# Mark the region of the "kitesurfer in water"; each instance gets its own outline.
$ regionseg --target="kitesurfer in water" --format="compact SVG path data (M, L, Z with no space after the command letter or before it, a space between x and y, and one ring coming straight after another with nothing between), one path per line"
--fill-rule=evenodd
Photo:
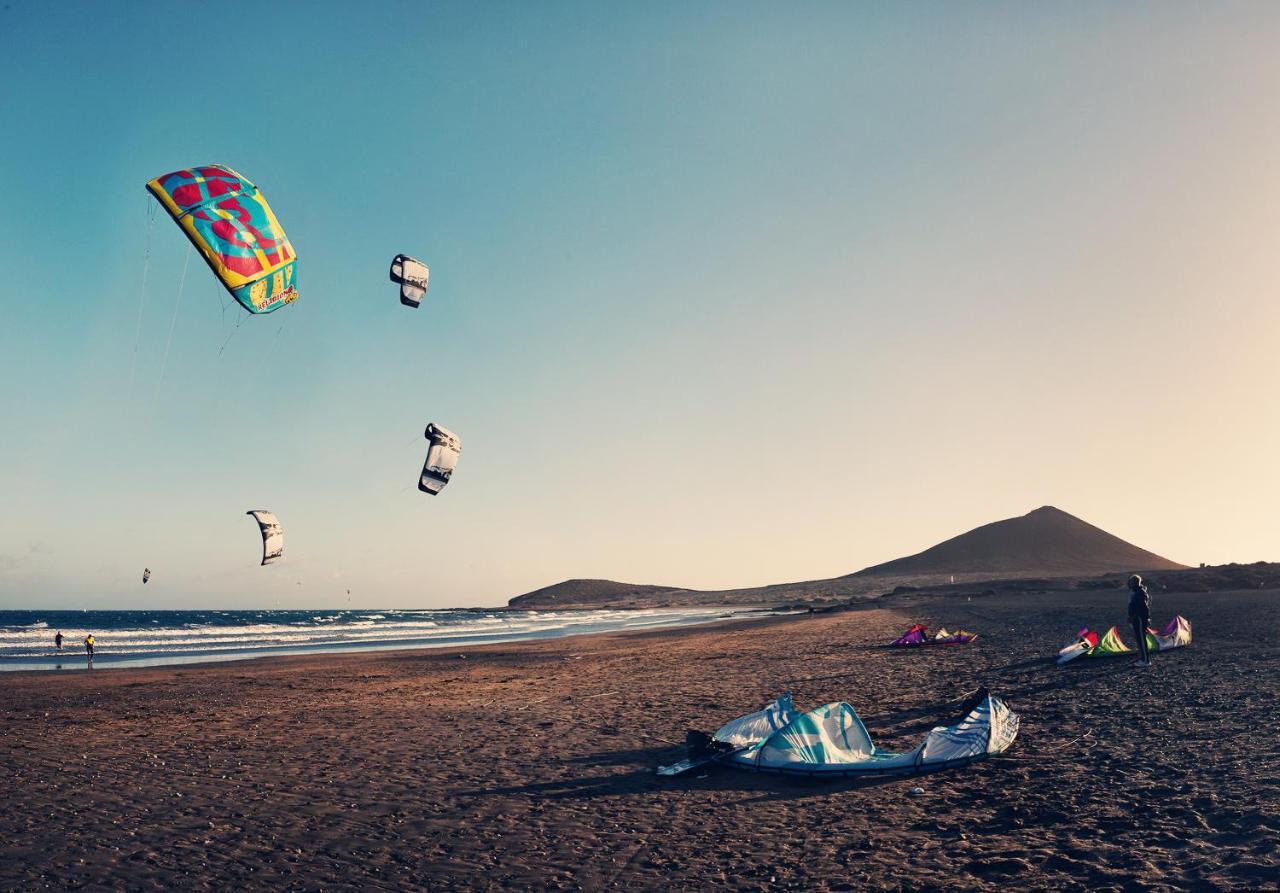
M85 643L87 658L91 661L93 657L94 646L95 642L94 636L90 632L85 639Z
M1135 664L1140 667L1150 666L1149 652L1146 632L1150 622L1150 612L1151 600L1150 595L1140 576L1134 573L1129 579L1130 597L1128 613L1137 641L1141 659Z
M57 631L55 635L55 647L58 652L61 652L62 648L63 637L60 631Z

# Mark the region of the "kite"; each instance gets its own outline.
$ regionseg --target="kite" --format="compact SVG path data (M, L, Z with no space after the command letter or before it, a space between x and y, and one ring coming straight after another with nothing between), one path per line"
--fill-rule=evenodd
M920 624L914 624L908 631L889 644L894 647L908 647L928 645L943 645L968 644L976 640L977 634L963 630L951 632L943 628L930 636L926 627Z
M935 633L930 640L930 644L941 645L968 644L976 640L977 634L961 629L951 632L943 628Z
M430 271L426 264L406 255L397 254L391 263L390 280L400 284L400 300L403 305L416 308L419 306L428 289Z
M263 555L261 565L266 565L272 563L282 557L283 547L283 536L281 526L276 516L272 512L261 510L251 510L245 513L254 518L259 526L263 542Z
M431 442L419 481L419 490L436 496L450 480L459 458L461 447L460 441L452 432L431 422L426 428L425 437Z
M251 314L269 313L297 299L296 255L274 212L253 183L229 167L214 164L176 171L153 179L145 185L185 233L229 293Z
M1076 640L1059 650L1056 661L1060 666L1081 657L1097 658L1130 655L1137 653L1122 640L1117 627L1113 626L1102 635L1085 628L1081 629ZM1176 615L1160 633L1150 627L1145 631L1149 653L1162 652L1190 645L1192 641L1192 628L1190 622L1180 615Z
M145 585L149 580L151 576L151 572L148 567L144 569L142 576L142 581Z
M691 732L687 739L690 748L689 759L658 769L658 775L680 775L705 764L718 763L761 772L824 777L885 776L913 775L973 763L1004 752L1011 746L1019 731L1019 717L999 698L980 688L960 707L958 720L951 725L934 727L914 750L901 753L884 751L873 744L864 725L849 703L834 702L805 713L797 713L786 695L757 712L730 722L712 736Z

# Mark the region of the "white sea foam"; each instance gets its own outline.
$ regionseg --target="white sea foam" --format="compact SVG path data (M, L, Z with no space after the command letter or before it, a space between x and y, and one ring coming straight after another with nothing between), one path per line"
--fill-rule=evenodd
M47 621L0 627L0 669L31 669L80 652L85 635L92 631L95 637L95 662L99 667L113 663L164 663L184 659L219 659L270 653L369 648L426 647L570 635L576 633L677 625L716 619L726 613L723 609L649 609L641 611L597 610L581 611L489 611L385 610L374 614L359 611L323 612L175 612L171 619L157 619L152 611L130 623L128 612L109 613L109 628L92 630L63 623L64 652L57 658ZM91 618L78 612L67 619L91 622Z

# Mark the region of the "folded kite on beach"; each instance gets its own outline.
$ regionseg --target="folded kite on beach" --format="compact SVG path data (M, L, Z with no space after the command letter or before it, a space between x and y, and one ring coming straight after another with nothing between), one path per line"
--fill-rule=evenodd
M907 647L934 644L946 645L957 644L968 644L977 639L977 634L962 630L948 632L944 627L930 637L926 627L920 624L915 624L905 633L889 645L896 647Z
M936 632L930 641L930 644L946 645L957 644L967 644L975 641L978 635L964 630L957 630L953 632L949 632L943 628Z
M802 714L794 713L788 694L758 712L733 720L711 736L698 738L699 749L685 761L657 769L660 775L677 775L716 761L748 770L779 774L829 777L913 775L972 763L1009 749L1018 732L1019 718L1002 700L981 689L966 701L955 724L933 728L915 749L902 753L884 751L875 746L853 707L844 702L831 703Z
M1075 641L1065 646L1058 652L1057 663L1063 665L1081 657L1097 658L1130 655L1136 653L1121 638L1116 626L1112 626L1106 633L1101 635L1086 628L1081 629ZM1148 649L1152 653L1186 646L1192 643L1192 626L1183 616L1177 614L1161 632L1148 628L1146 632Z

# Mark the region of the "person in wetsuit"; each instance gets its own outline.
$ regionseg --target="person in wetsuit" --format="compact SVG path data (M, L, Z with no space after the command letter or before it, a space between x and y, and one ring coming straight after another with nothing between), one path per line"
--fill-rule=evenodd
M63 637L60 631L57 631L54 639L55 643L56 650L61 653L62 647Z
M1137 641L1140 658L1136 665L1140 667L1150 666L1150 658L1147 639L1147 629L1149 625L1151 600L1150 595L1140 576L1134 573L1129 579L1130 596L1128 614Z

